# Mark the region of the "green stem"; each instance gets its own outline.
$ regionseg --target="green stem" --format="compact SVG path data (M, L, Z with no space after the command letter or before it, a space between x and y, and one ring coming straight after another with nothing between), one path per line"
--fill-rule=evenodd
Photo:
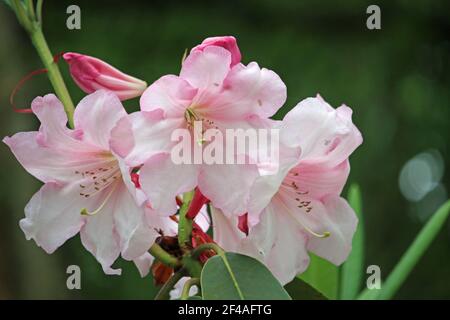
M199 246L192 251L191 256L194 258L198 258L203 251L207 250L211 250L215 251L218 255L223 256L225 252L223 249L216 244L214 243L206 243Z
M36 12L37 20L42 26L42 12L43 0L38 0L37 3L36 8Z
M26 0L26 3L28 15L30 19L32 21L36 19L34 7L33 0Z
M182 259L182 263L184 267L188 272L190 276L196 278L200 277L202 269L202 266L200 262L196 259L190 256L188 252Z
M170 297L170 292L179 280L184 276L185 276L185 270L183 269L178 270L180 271L175 272L172 276L163 286L160 290L155 297L155 300L168 300Z
M188 280L187 280L183 287L181 295L181 300L186 300L190 297L189 293L192 286L195 286L199 287L200 286L200 282L199 278L192 278Z
M193 221L187 218L186 215L194 195L194 191L190 191L183 194L183 203L180 209L179 215L178 232L178 238L179 244L182 250L186 252L188 250L191 243L191 236L193 225Z
M208 243L200 245L191 251L190 256L187 257L183 259L185 266L188 266L187 262L191 262L193 268L189 269L188 269L192 277L200 277L201 273L202 267L199 261L198 262L198 258L203 251L207 250L211 250L215 251L217 255L221 256L222 258L225 262L226 265L227 263L227 259L225 255L225 251L216 244L214 243Z
M175 257L170 254L166 251L159 245L155 243L149 248L149 253L162 263L173 268L177 268L181 265L179 260Z
M69 126L73 128L74 124L73 121L74 105L71 98L63 79L58 66L54 61L54 57L50 50L46 41L43 33L41 27L38 27L33 29L30 33L31 40L37 51L44 65L47 70L47 74L50 81L57 95L63 104L66 113L69 121Z
M29 32L31 32L33 25L27 14L26 10L28 10L26 8L20 0L12 0L11 3L13 10L16 14L18 20L21 25Z
M48 46L42 30L42 26L41 22L42 18L42 1L38 1L37 10L37 14L36 14L32 0L27 0L25 5L19 0L13 0L11 4L19 22L28 33L35 48L47 72L48 77L53 87L56 94L64 105L64 108L68 118L69 126L73 128L73 121L74 105L63 79L58 66L54 61L54 57Z

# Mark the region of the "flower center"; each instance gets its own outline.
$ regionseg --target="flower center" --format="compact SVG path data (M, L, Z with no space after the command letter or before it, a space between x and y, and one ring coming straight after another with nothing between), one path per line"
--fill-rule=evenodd
M299 176L299 172L297 172L293 170L291 170L283 181L282 186L288 189L296 194L295 200L298 204L297 207L304 210L306 214L307 213L309 213L314 209L311 205L310 206L311 202L301 198L309 193L309 191L305 190L300 190L297 183L297 177Z
M195 140L201 145L204 141L203 136L207 129L219 129L215 122L207 118L202 116L198 111L196 111L194 106L190 107L186 108L184 115L188 128L194 132L195 136Z
M108 201L119 183L122 176L117 160L111 154L106 155L106 159L97 164L93 165L83 171L77 171L74 173L81 175L81 182L79 185L80 191L79 195L85 198L89 198L100 193L105 189L109 189L99 207L91 212L84 208L81 209L80 214L92 216L100 212Z
M109 160L101 162L100 164L92 166L84 171L76 171L74 172L82 177L81 182L79 185L80 191L79 195L88 198L102 191L110 186L114 182L121 178L121 172L117 161L112 155Z

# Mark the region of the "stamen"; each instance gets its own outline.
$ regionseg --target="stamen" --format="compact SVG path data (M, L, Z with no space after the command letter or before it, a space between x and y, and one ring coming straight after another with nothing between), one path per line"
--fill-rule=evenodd
M92 171L94 170L102 171L100 169L108 168L112 168L116 165L114 165L117 161L115 158L111 157L111 159L105 161L103 159L97 162L89 162L84 165L80 165L78 169L74 171L74 174L83 176L90 175L94 174L96 173ZM98 167L103 165L103 167L99 168ZM113 166L109 165L112 164Z
M96 173L93 171L88 171L84 172L89 176L83 176L88 179L93 179L90 181L85 181L84 184L80 184L80 188L82 189L83 194L88 197L94 195L107 187L117 179L120 174L120 169L116 166L111 166L106 169L102 168L96 169L94 170L99 171L99 174L93 176L91 175Z
M102 210L109 199L113 193L118 184L117 182L111 189L111 190L99 207L95 210L91 212L90 212L85 208L82 209L80 213L81 215L85 215L92 216L98 213Z
M314 231L304 224L300 219L296 219L295 216L294 212L293 214L292 212L284 202L281 198L279 202L284 206L287 211L294 219L296 221L308 232L312 235L319 238L326 238L330 236L332 234L328 231L326 231L321 234ZM308 214L309 212L313 208L309 207L305 209Z
M185 119L186 120L188 124L192 126L192 123L199 120L199 118L197 114L190 108L186 108L184 115Z
M307 232L308 231L310 233L314 236L318 237L319 238L326 238L330 236L332 234L328 231L326 231L322 234L319 234L315 232L308 227L304 225L304 224L300 222Z

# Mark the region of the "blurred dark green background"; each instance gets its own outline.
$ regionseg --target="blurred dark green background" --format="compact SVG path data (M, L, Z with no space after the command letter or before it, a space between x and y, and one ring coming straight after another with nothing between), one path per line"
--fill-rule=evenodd
M448 1L311 1L186 1L49 1L44 2L44 29L52 52L74 51L102 58L122 70L150 83L165 74L178 72L183 51L199 43L207 36L233 35L238 39L245 63L254 61L277 72L288 86L288 101L277 116L281 117L301 99L319 93L334 106L345 103L354 109L354 121L363 133L364 143L351 158L352 168L349 182L359 182L363 191L366 234L366 264L380 265L383 277L387 275L430 215L448 197L450 156L449 129L450 122L449 63L450 6ZM26 241L18 225L25 205L40 184L22 169L4 144L0 149L0 298L152 298L154 294L151 278L141 279L133 265L124 261L116 263L124 269L121 277L105 276L95 259L83 249L77 236L52 255L47 255L31 241ZM22 115L12 112L7 98L16 83L27 73L42 66L28 38L6 6L0 4L0 133L2 137L16 132L36 129L38 124L32 115ZM450 298L450 225L448 222L398 294L396 298ZM46 76L41 75L28 82L17 97L18 104L27 108L33 97L52 91ZM66 267L72 264L80 265L82 272L82 290L69 291L66 287ZM371 3L381 6L382 30L371 31L366 28L366 9ZM80 4L82 29L71 31L66 28L66 7L71 4ZM78 101L84 95L72 82L62 61L62 68L74 100ZM130 111L137 109L138 99L125 103Z

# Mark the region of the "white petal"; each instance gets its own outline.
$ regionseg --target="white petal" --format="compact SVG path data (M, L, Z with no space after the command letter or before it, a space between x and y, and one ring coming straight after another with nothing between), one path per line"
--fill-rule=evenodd
M302 101L285 116L280 134L281 141L291 146L300 146L302 149L302 162L317 166L322 165L329 167L334 167L340 164L347 159L350 155L362 142L362 138L361 134L353 124L351 118L352 110L345 106L334 109L320 97L316 98L308 98Z
M111 266L119 256L121 251L120 238L115 229L114 218L114 212L116 204L113 196L105 204L101 211L100 211L94 215L87 217L86 223L80 232L80 236L82 243L86 249L94 255L97 260L102 266L103 270L106 274L117 275L121 275L121 269L112 269Z
M128 191L123 183L116 192L117 194L114 200L115 204L113 208L114 220L114 227L120 239L120 245L122 257L127 260L133 260L143 255L148 250L155 240L158 235L156 231L152 228L148 227L146 219L144 206L139 206L133 197Z
M175 197L180 194L194 189L197 183L198 167L195 165L177 165L172 162L169 154L159 154L149 159L140 170L140 182L143 190L148 197L151 206L158 214L171 215L177 211L177 207Z
M199 187L202 193L211 201L214 206L222 210L229 215L240 215L247 212L247 207L250 196L250 190L253 184L259 175L257 166L252 164L214 164L212 165L203 165L201 171L198 182ZM239 186L239 193L234 189Z
M357 217L353 210L344 199L337 196L329 196L324 199L324 203L326 211L321 212L319 218L321 222L322 229L330 232L330 237L324 239L320 238L311 238L308 244L308 250L313 252L319 256L328 260L336 265L340 265L347 259L352 247L352 239L357 227L358 221Z
M24 232L27 239L31 239L35 240L36 244L41 247L48 253L52 253L68 239L77 234L86 221L80 214L81 209L87 206L87 202L91 202L79 196L79 192L75 185L67 186L61 186L55 183L47 183L34 195L25 208L25 218L20 221L20 226Z
M75 110L74 117L75 127L83 132L82 140L97 146L104 150L110 150L109 142L111 131L122 117L128 116L122 104L117 96L112 92L104 90L99 90L83 98L77 106Z
M142 277L143 277L147 276L150 270L152 264L154 260L153 256L146 252L141 256L133 260L141 276Z

